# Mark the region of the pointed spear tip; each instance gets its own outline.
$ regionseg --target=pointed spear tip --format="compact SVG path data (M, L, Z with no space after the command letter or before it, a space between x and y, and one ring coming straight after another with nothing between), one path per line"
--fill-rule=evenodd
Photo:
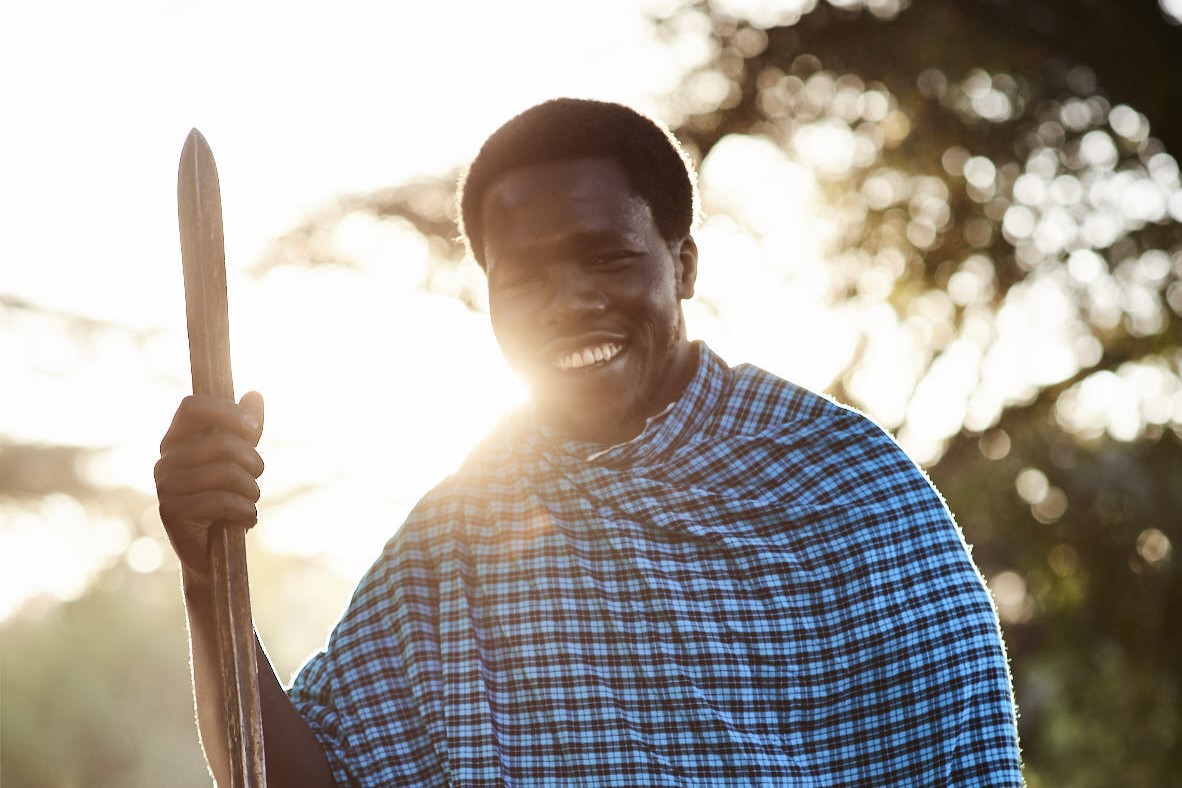
M179 172L180 185L195 177L198 170L212 175L216 182L216 166L212 151L206 139L197 129L193 128L187 137L181 152Z
M194 150L209 150L209 145L207 141L198 129L194 127L187 136L182 149L183 152Z

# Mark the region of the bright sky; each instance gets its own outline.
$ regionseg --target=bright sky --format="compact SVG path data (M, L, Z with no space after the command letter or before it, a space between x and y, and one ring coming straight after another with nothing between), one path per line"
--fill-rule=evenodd
M189 389L175 194L179 151L191 127L200 128L217 157L223 193L236 387L260 389L268 398L262 526L252 540L279 550L321 554L346 576L359 574L421 494L450 470L523 391L502 363L484 316L421 288L427 253L420 239L357 215L340 223L334 241L361 270L276 268L259 280L244 275L270 241L337 197L447 170L469 159L489 132L518 110L557 94L620 100L656 113L686 65L703 56L702 37L688 34L675 49L656 48L635 0L393 3L364 0L285 2L113 0L0 4L0 208L5 254L0 298L32 303L37 312L0 307L0 367L5 373L0 440L102 448L83 471L97 485L154 493L150 471L175 404ZM954 342L920 383L927 361L913 331L886 304L825 306L834 270L822 254L832 231L816 213L817 185L813 171L766 141L743 137L722 139L701 167L708 221L696 232L702 255L697 298L686 306L690 330L732 362L751 361L813 389L825 388L847 364L862 332L873 347L848 381L852 392L891 428L915 457L930 459L963 422L987 428L1000 403L1022 392L977 385L980 370L1036 365L1022 375L986 375L1009 385L1046 384L1074 371L1074 333L1055 283L1031 277L998 320ZM119 559L145 571L162 565L160 539L136 539L121 512L94 512L61 495L0 506L0 620L30 595L77 596L96 569ZM796 140L794 155L820 168L852 157L855 135L824 119ZM70 336L46 311L87 316L116 326ZM915 305L936 323L953 305L943 293ZM151 508L137 515L151 533L159 528ZM757 10L763 0L729 0ZM1157 399L1182 403L1170 390Z
M190 127L197 126L211 142L222 173L230 263L249 263L268 239L291 225L301 214L340 192L387 185L415 172L434 172L466 159L490 129L516 110L556 93L599 94L637 101L672 86L676 71L668 64L653 63L636 5L622 0L564 6L533 0L508 5L445 0L416 4L344 0L340 2L167 2L128 0L101 3L52 1L40 3L6 3L0 11L0 105L5 109L0 164L7 258L22 264L6 266L3 291L24 293L42 303L159 325L174 306L157 298L96 298L117 283L144 295L172 290L176 252L175 181L179 149Z
M0 440L104 448L83 471L96 484L153 494L151 472L163 430L189 384L175 194L179 152L190 127L199 127L214 149L222 181L236 385L265 392L268 404L262 527L253 539L280 550L323 554L347 576L360 572L421 494L451 468L523 390L504 368L484 316L419 287L427 257L420 240L358 216L341 223L334 241L359 263L362 271L275 269L258 281L244 275L270 241L337 196L444 171L467 160L490 131L518 110L557 94L622 100L654 113L704 47L690 34L674 50L655 48L635 0L392 3L387 0L269 1L48 0L0 3L0 221L5 247L0 299L33 304L36 312L0 307ZM822 256L829 230L813 210L818 196L813 172L770 143L728 137L702 165L708 221L696 233L702 255L697 298L686 307L690 330L733 362L751 361L808 387L823 388L843 369L861 332L873 347L848 381L851 392L890 428L904 423L899 439L916 457L930 459L962 423L987 428L1001 403L1071 374L1085 353L1059 284L1035 275L1013 291L995 325L978 319L918 381L928 362L912 330L886 304L825 306L832 271ZM160 540L135 538L119 513L90 511L61 495L0 506L0 621L32 594L76 597L95 570L116 559L146 571L162 565ZM1083 420L1123 386L1151 392L1157 421L1181 418L1182 391L1148 367L1148 382L1109 376L1069 401ZM823 119L796 140L794 154L818 167L850 165L855 135ZM1159 155L1160 201L1182 217L1176 162ZM45 311L87 316L114 326L72 336ZM950 294L935 292L913 305L936 326L952 306ZM1107 427L1122 440L1134 436L1147 418L1132 406ZM727 0L750 11L773 7L762 0ZM812 2L786 0L775 7L794 14ZM151 508L139 515L148 529L159 528ZM1147 269L1168 271L1169 261L1146 260ZM1083 256L1067 267L1087 272Z
M178 399L189 390L174 188L183 139L195 125L209 140L221 172L231 303L231 330L238 392L257 387L269 396L263 529L254 538L284 550L323 552L344 572L358 573L420 495L460 459L522 390L505 370L484 318L450 299L416 290L426 253L412 238L390 236L390 228L353 226L348 238L367 274L274 270L259 282L242 275L271 239L337 195L395 183L416 173L443 171L470 158L485 136L517 110L554 95L585 95L624 101L655 112L653 100L675 86L688 51L658 53L633 0L600 0L597 4L520 0L514 4L441 0L429 3L153 1L7 3L0 7L0 190L6 260L0 294L44 309L85 315L153 337L140 345L125 330L97 331L81 342L62 333L60 324L10 309L0 326L0 362L6 371L0 438L111 448L86 470L99 483L151 491L158 442ZM26 595L46 591L66 599L80 593L90 571L124 556L132 535L118 518L97 516L60 496L0 509L0 618ZM707 309L691 307L691 327L697 322L723 352L739 350L773 368L783 361L785 344L778 331L765 346L743 348L742 335L767 335L759 316L793 314L800 331L815 315L823 280L800 275L795 290L799 304L750 301L726 329ZM728 266L703 267L703 288L733 289L738 274L768 277L756 258L741 260L724 223L705 232L699 242L727 251ZM800 224L784 227L809 243L801 205L811 198L812 179L799 167L765 199L764 212L781 204ZM814 343L800 343L806 377L825 385L833 363ZM142 539L126 555L140 569L160 564L159 547ZM765 146L732 151L752 162L792 167L781 154ZM718 168L719 191L742 199L743 183ZM289 497L313 482L319 489Z

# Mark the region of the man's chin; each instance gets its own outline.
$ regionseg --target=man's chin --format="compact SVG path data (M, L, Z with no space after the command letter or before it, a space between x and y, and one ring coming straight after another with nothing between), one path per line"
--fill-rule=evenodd
M626 365L626 359L618 357L610 363L572 370L563 370L555 367L534 371L529 380L529 385L535 401L548 410L564 410L573 412L603 409L606 402L618 398L629 380Z
M566 413L559 414L551 413L543 416L547 423L561 436L576 440L612 445L626 442L636 436L641 430L642 424L635 424L616 416L603 416L584 414L576 416Z
M562 435L575 439L604 443L619 443L634 437L640 430L629 423L633 421L625 404L618 401L619 391L617 387L614 391L592 391L566 392L564 396L552 394L548 396L534 399L536 409L541 419Z

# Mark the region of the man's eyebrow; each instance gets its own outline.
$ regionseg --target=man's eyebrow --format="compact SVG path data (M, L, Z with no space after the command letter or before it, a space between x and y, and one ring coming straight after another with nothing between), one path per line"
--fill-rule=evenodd
M609 227L604 228L582 229L573 231L559 239L556 245L568 244L577 247L628 243L632 241L632 233Z
M513 249L512 254L526 260L543 259L558 254L570 252L589 248L632 243L632 234L608 227L603 228L581 229L561 233L551 237L533 238Z

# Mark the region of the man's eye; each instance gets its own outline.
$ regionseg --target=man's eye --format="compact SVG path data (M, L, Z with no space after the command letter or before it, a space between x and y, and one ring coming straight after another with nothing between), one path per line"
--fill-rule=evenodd
M621 266L626 264L635 256L633 252L629 251L617 251L608 253L594 255L591 259L592 266L600 267L606 267Z
M540 277L536 274L532 273L521 273L502 278L501 283L501 287L516 288L521 288L533 285L540 281Z

